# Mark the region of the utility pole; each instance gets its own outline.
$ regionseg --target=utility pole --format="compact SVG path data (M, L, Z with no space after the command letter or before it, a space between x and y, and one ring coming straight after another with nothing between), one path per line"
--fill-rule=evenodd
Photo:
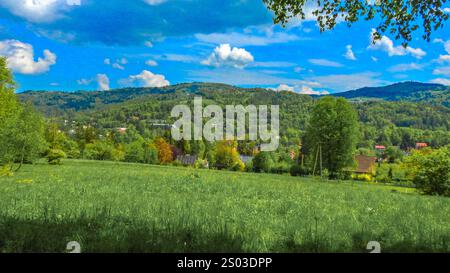
M317 148L317 150L315 160L313 172L313 176L315 176L315 173L317 165L317 161L320 160L319 165L320 163L320 175L322 179L322 173L323 175L322 169L323 165L322 164L322 147L320 142L319 141Z

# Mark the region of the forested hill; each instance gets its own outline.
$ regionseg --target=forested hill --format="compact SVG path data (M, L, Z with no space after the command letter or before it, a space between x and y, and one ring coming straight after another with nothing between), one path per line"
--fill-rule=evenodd
M403 82L387 86L381 87L365 87L360 89L334 94L334 96L338 96L350 99L356 99L354 98L363 99L363 98L382 99L392 101L409 101L418 102L423 101L449 106L450 94L450 87L438 84L423 83L417 82Z
M151 128L155 120L162 120L171 123L170 110L176 105L183 104L192 105L194 95L202 96L204 104L231 105L268 105L272 104L280 105L280 117L281 135L291 139L297 139L306 128L315 98L311 96L290 92L277 92L262 88L240 88L222 84L202 83L192 83L175 85L162 88L127 88L108 91L86 92L26 92L18 95L24 101L31 101L38 110L51 118L81 125L92 125L101 132L112 128L131 127L136 128L141 135L150 135ZM414 145L414 141L426 141L437 147L450 143L450 108L444 105L449 101L448 96L450 92L441 86L435 86L441 91L429 91L429 93L441 92L441 97L433 95L425 96L427 92L417 88L407 94L416 92L425 95L424 100L412 99L408 95L400 101L390 101L381 99L355 100L353 104L359 115L362 147L371 147L376 143L382 143L386 145L407 146ZM439 98L448 97L439 103ZM370 89L376 91L381 89ZM404 90L398 93L403 94Z
M55 112L71 110L77 111L91 109L103 105L116 104L132 100L140 100L160 95L165 95L181 93L196 94L200 95L206 93L215 92L219 94L224 95L238 91L268 91L265 89L245 89L223 84L207 83L191 83L187 84L180 84L159 88L129 88L115 89L107 91L87 91L65 92L29 91L18 94L22 101L29 101L38 109L47 114L51 112Z

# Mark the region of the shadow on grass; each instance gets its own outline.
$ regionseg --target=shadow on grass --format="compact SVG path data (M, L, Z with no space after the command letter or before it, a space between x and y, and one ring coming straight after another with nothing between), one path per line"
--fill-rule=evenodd
M194 227L185 228L181 227L169 226L162 228L151 224L134 222L119 218L109 218L107 222L102 219L92 219L84 218L68 221L46 220L22 220L0 216L0 253L12 253L16 252L23 253L55 253L66 252L67 242L76 241L80 243L83 252L90 253L144 253L211 252L232 252L236 253L243 252L242 245L243 239L237 236L231 236L226 230L214 233L202 232Z
M184 224L180 223L174 224L168 221L159 223L133 221L124 217L109 217L99 216L94 218L84 217L68 220L63 220L52 217L48 219L38 220L23 220L12 217L4 217L0 216L0 253L30 253L57 253L66 252L67 242L76 241L80 243L82 252L91 253L177 253L185 252L206 253L225 253L256 252L244 248L245 239L247 243L258 238L245 238L238 235L232 235L226 227L222 229L212 229L205 231L191 223ZM317 237L310 236L300 245L292 235L272 246L270 251L289 253L370 252L366 248L368 242L375 240L381 243L383 252L448 252L449 236L434 238L434 242L424 241L401 241L395 242L390 240L389 234L377 235L359 232L352 235L352 239L348 242L337 242L333 241L325 235Z

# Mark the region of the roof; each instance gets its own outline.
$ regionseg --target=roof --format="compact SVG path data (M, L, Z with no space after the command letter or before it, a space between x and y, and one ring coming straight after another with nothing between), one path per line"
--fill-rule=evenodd
M356 168L355 173L371 173L375 164L377 158L372 156L369 156L359 155L355 157L356 160L358 165L357 170Z
M381 145L377 145L376 144L375 149L386 149L386 147Z
M416 143L416 147L428 147L428 144L426 143Z
M197 156L195 155L178 155L177 158L178 161L182 163L180 164L187 165L195 165L196 159L197 161Z

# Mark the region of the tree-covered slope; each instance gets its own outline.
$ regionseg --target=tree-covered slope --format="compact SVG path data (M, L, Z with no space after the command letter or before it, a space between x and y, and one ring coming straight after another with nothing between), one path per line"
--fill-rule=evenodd
M350 99L361 98L373 98L394 101L400 101L427 102L435 104L441 104L448 107L450 98L450 88L446 86L438 84L423 83L417 82L404 82L402 83L397 83L392 85L381 87L366 87L359 89L335 94L333 95Z

